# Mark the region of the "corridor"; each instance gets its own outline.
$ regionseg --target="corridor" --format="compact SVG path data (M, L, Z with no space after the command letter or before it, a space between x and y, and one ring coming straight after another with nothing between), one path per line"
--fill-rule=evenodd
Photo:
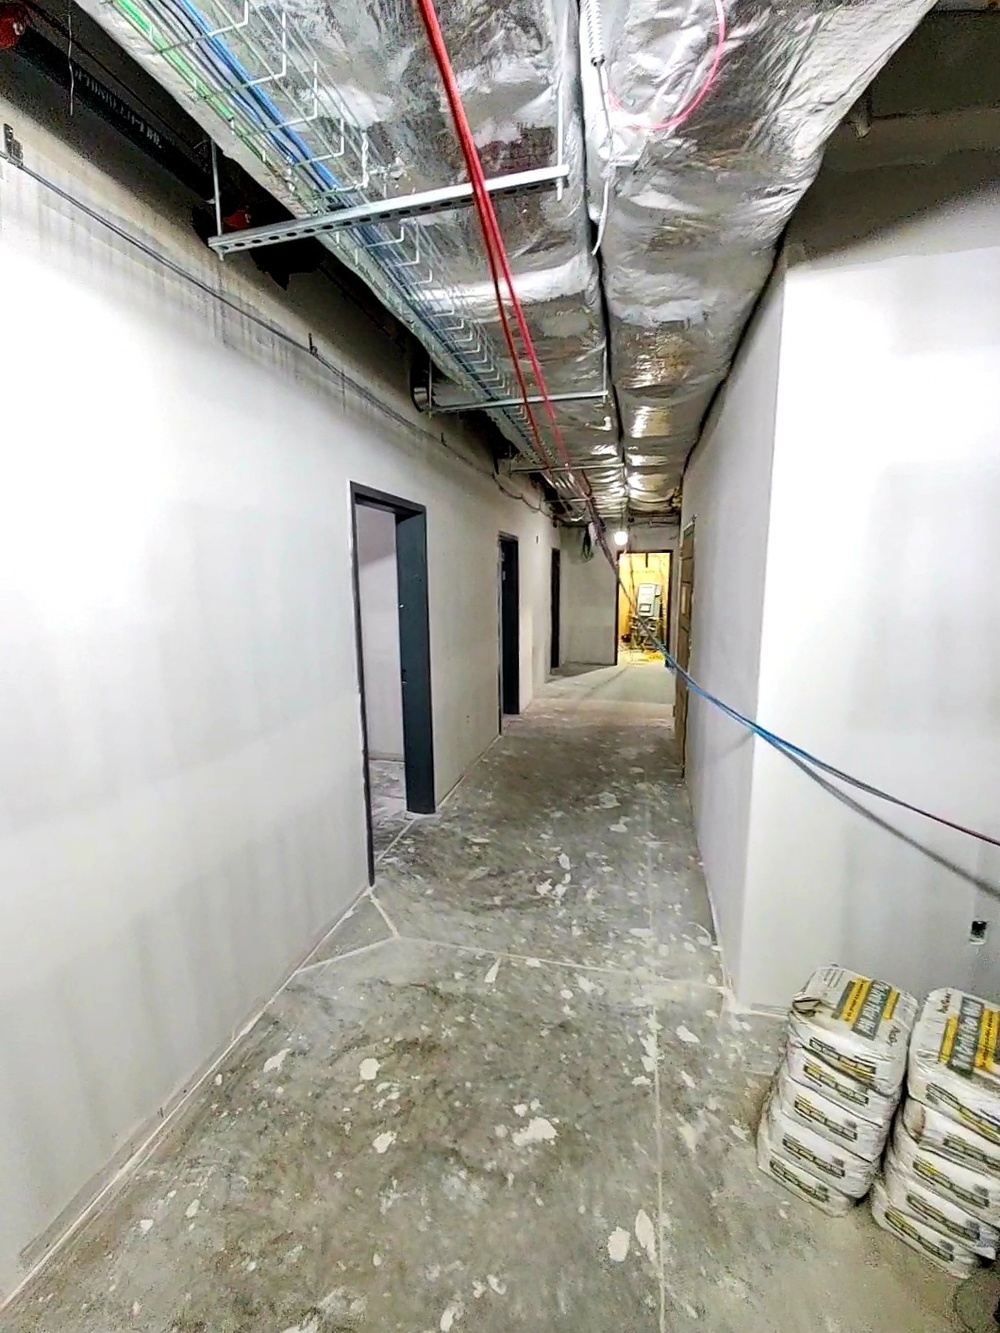
M949 1328L950 1283L874 1226L866 1212L832 1221L781 1192L754 1169L756 1113L781 1039L776 1021L737 1012L728 1001L668 719L657 705L571 697L561 680L508 729L432 818L412 821L379 861L375 895L363 898L295 977L196 1100L187 1116L108 1208L68 1245L9 1316L8 1333L339 1333L343 1330L623 1333L699 1328L715 1333L941 1333Z

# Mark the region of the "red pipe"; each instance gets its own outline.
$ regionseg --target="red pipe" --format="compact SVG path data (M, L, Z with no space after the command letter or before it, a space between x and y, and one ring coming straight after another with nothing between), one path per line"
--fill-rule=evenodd
M514 286L513 276L480 159L462 101L433 0L416 0L436 64L441 76L472 187L478 216L482 229L496 297L506 340L534 437L547 464L551 467L536 419L528 401L528 389L509 325L500 287L498 266L507 286L521 339L545 408L557 450L568 467L572 470L573 464L562 435L524 312ZM589 482L584 473L582 494L600 530L600 523Z

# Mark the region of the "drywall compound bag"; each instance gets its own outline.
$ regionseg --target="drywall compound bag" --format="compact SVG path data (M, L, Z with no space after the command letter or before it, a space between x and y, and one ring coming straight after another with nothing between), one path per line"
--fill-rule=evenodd
M997 1062L1000 1033L1000 1009L984 1000L953 988L932 991L923 1004L913 1035L909 1059L908 1082L910 1096L988 1139L993 1145L1000 1146L1000 1066Z
M916 999L883 981L863 977L835 965L818 969L792 1003L789 1018L789 1035L796 1044L834 1069L890 1098L898 1093L906 1068L907 1048L918 1010Z
M783 1157L839 1192L858 1200L867 1193L876 1170L876 1163L862 1159L838 1144L793 1119L783 1111L779 1098L772 1092L763 1117L770 1122L768 1131L769 1141Z
M1000 1180L988 1174L970 1170L927 1149L914 1141L907 1131L901 1119L897 1119L892 1139L892 1153L899 1168L915 1177L931 1190L960 1208L992 1226L1000 1226Z
M886 1096L871 1087L841 1073L790 1039L786 1047L786 1065L791 1078L798 1084L820 1095L846 1111L868 1121L887 1134L899 1095Z
M923 1148L976 1172L984 1173L1000 1178L1000 1146L976 1132L966 1128L963 1124L908 1097L901 1112L904 1125L912 1138Z
M933 1228L958 1244L990 1260L995 1259L1000 1235L1000 1230L975 1217L935 1192L918 1177L903 1168L891 1149L886 1157L883 1169L883 1183L890 1203L926 1226Z
M971 1250L946 1236L904 1209L892 1203L881 1178L875 1178L872 1191L872 1214L878 1224L937 1265L956 1277L968 1277L978 1266L978 1262Z
M794 1194L833 1216L843 1215L851 1211L856 1201L813 1175L785 1156L779 1148L767 1115L760 1120L757 1141L757 1162L760 1169Z
M857 1156L873 1162L880 1156L885 1145L889 1124L874 1124L856 1113L847 1110L810 1088L795 1082L786 1063L781 1066L776 1077L776 1094L781 1111L792 1120L814 1131Z

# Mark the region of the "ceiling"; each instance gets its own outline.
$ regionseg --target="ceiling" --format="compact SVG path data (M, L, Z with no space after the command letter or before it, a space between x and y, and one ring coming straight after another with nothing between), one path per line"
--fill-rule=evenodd
M503 339L476 216L455 204L401 217L399 207L430 190L450 191L466 178L458 144L414 0L104 0L83 0L83 7L168 90L223 150L363 280L425 346L433 369L421 401L426 411L483 407L530 468L543 472L570 520L653 521L675 513L682 471L770 269L784 226L819 168L827 140L848 165L861 165L889 127L999 110L1000 14L987 8L939 8L925 19L931 0L584 0L580 15L575 0L439 0L440 20L487 178L524 177L533 188L496 196L497 213L519 296L558 417L564 450L532 438ZM344 226L343 210L360 210L363 220ZM248 233L239 244L276 242Z

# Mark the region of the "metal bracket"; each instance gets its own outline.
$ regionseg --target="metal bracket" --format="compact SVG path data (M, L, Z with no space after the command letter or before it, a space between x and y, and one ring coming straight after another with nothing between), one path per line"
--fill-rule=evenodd
M439 213L470 204L474 198L472 184L466 183L399 197L383 199L319 215L212 237L207 244L221 254L317 236L357 226L382 223L400 218ZM515 195L535 190L558 187L568 179L569 165L563 164L490 178L485 185L491 196Z
M435 403L431 396L425 401L417 401L418 409L427 414L439 415L444 414L455 414L469 411L517 408L524 406L525 400L529 404L541 404L547 400L540 395L530 395L527 400L519 396L499 399L487 399L449 403ZM603 401L607 393L603 390L595 392L549 394L548 401L553 403L568 402Z
M541 468L537 465L517 467L511 466L505 470L505 475L531 474L543 470L554 476L564 476L571 480L574 473L584 473L590 471L602 471L607 469L609 463L588 462L565 465L556 465ZM614 459L609 465L614 467Z
M3 154L14 166L23 167L24 163L22 143L16 138L13 127L9 124L3 124Z

